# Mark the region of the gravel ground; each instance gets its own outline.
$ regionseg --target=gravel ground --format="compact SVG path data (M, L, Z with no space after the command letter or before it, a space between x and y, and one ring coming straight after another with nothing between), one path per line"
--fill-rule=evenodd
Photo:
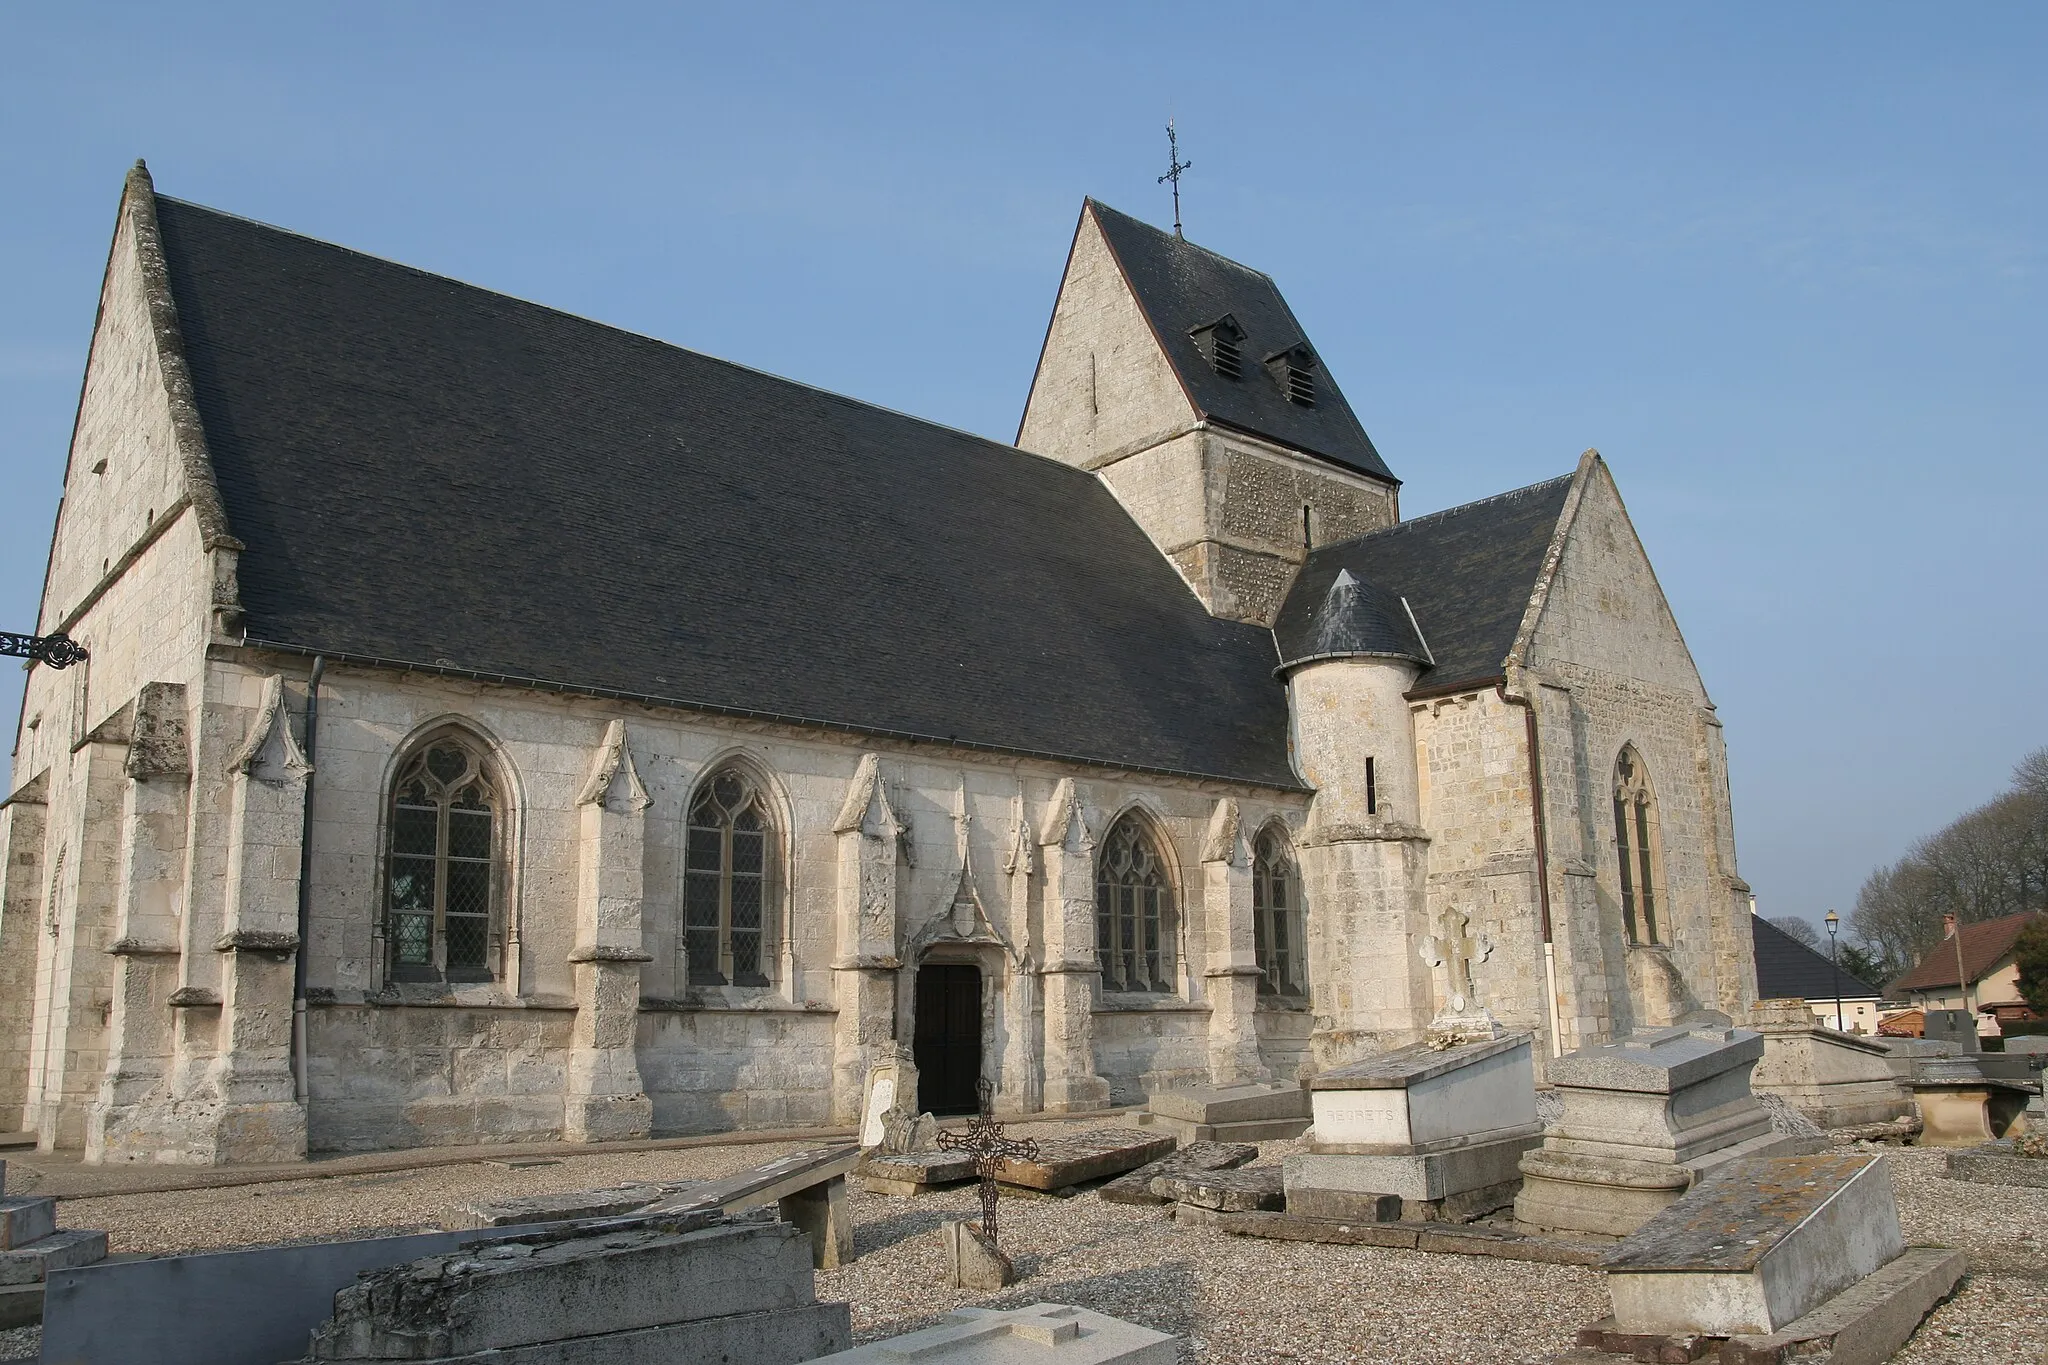
M1607 1311L1599 1275L1589 1269L1385 1249L1258 1241L1177 1225L1160 1210L1106 1204L1088 1194L1068 1200L1006 1195L1002 1205L1003 1241L1026 1278L1009 1292L977 1296L947 1288L937 1229L944 1218L977 1213L972 1187L909 1199L852 1193L859 1258L852 1267L818 1274L819 1296L851 1302L858 1341L922 1327L964 1302L1014 1307L1044 1299L1078 1304L1186 1337L1181 1360L1212 1365L1331 1362L1481 1365L1539 1361L1569 1347L1576 1329ZM478 1199L585 1189L615 1183L713 1178L791 1150L790 1144L574 1156L551 1165L514 1168L488 1162L407 1172L64 1201L62 1222L107 1229L117 1250L161 1252L416 1229ZM2010 1365L2048 1361L2048 1192L1948 1181L1941 1151L1890 1149L1907 1240L1960 1246L1971 1255L1971 1275L1956 1298L1938 1310L1897 1360L1903 1365ZM0 1332L0 1360L35 1358L32 1331ZM1274 1164L1298 1143L1263 1143L1259 1165ZM1022 1135L1073 1133L1073 1125L1026 1125Z

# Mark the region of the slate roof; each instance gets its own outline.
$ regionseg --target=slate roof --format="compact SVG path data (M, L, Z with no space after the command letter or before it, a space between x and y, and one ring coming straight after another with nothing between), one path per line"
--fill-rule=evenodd
M1843 999L1879 999L1880 990L1843 970L1838 977L1829 958L1756 915L1750 915L1759 999L1802 998L1809 1001L1834 1000L1838 992Z
M1270 277L1090 199L1087 203L1189 398L1203 418L1273 440L1351 470L1397 484L1325 365L1316 368L1314 408L1290 403L1264 364L1268 357L1307 342L1306 334ZM1217 373L1201 352L1190 331L1216 322L1229 314L1244 332L1242 377L1232 381Z
M1423 671L1412 690L1428 694L1499 681L1563 509L1573 476L1565 476L1423 517L1312 551L1278 616L1274 631L1283 666L1332 653L1403 653L1402 649L1343 648L1345 637L1378 631L1388 641L1408 636L1404 596L1434 664ZM1362 624L1332 623L1330 593L1340 573L1348 573L1365 588L1372 619Z
M1095 476L1015 449L521 301L172 199L156 198L161 233L200 412L231 531L247 545L238 562L248 638L339 655L416 663L828 725L1290 787L1286 707L1267 630L1211 618ZM1210 269L1256 305L1263 276ZM1318 412L1322 427L1357 426L1342 407Z
M2012 951L2019 934L2031 923L2042 916L2040 912L2029 912L1961 925L1960 930L1964 970L1973 984L1993 972ZM1892 983L1892 992L1937 990L1958 987L1955 935L1947 935L1913 968Z

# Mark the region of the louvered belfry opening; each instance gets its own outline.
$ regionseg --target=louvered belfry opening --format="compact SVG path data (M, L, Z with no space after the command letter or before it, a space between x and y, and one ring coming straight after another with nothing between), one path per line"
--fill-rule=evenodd
M1232 316L1227 314L1215 322L1193 329L1191 333L1203 357L1220 377L1235 381L1242 377L1242 343L1246 335Z

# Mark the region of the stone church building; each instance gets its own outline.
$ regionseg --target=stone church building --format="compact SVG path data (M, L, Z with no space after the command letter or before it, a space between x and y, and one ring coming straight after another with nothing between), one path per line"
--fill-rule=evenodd
M0 1118L96 1161L222 1162L424 1144L625 1137L850 1121L875 1061L913 1059L926 1107L961 1109L985 1078L1010 1112L1091 1110L1175 1086L1299 1075L1417 1039L1436 1016L1484 1009L1554 1053L1708 1009L1739 1016L1755 992L1746 888L1738 878L1721 726L1603 460L1477 503L1403 521L1397 480L1270 278L1090 201L1083 207L1015 445L983 439L159 194L138 165L119 206L36 627L84 645L85 663L30 667L0 837Z

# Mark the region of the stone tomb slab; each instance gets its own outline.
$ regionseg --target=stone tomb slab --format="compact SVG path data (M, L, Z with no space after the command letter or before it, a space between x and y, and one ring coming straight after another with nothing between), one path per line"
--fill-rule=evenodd
M916 1361L937 1365L1116 1365L1174 1365L1179 1339L1079 1307L1042 1303L1007 1311L970 1307L957 1310L933 1327L821 1358L817 1365L893 1365L897 1362Z
M930 1151L895 1154L872 1153L856 1168L855 1177L861 1187L873 1193L910 1196L976 1179L973 1158L957 1152Z
M1204 1172L1190 1172L1162 1176L1153 1181L1153 1192L1176 1203L1232 1212L1282 1209L1284 1202L1282 1171L1277 1166Z
M475 1203L462 1208L448 1223L454 1229L490 1228L614 1216L634 1211L680 1191L680 1187L645 1184L627 1184L607 1188L531 1196Z
M1172 1132L1184 1143L1208 1141L1250 1141L1287 1139L1299 1136L1310 1122L1309 1094L1297 1083L1263 1083L1169 1091L1150 1097L1147 1114L1140 1120Z
M1309 1083L1314 1124L1309 1133L1313 1152L1332 1154L1410 1155L1538 1134L1531 1034L1518 1034L1441 1049L1424 1044L1411 1045L1320 1074Z
M1810 1156L1742 1161L1703 1183L1629 1235L1603 1261L1618 1332L1631 1335L1698 1334L1711 1336L1766 1335L1776 1332L1901 1255L1904 1249L1887 1157L1852 1153L1827 1153Z
M2048 1189L2048 1158L2023 1155L2018 1152L2013 1141L2009 1139L1987 1143L1974 1148L1951 1150L1946 1157L1946 1169L1949 1178L1987 1184Z
M494 1242L370 1272L335 1295L333 1316L314 1331L309 1359L320 1361L424 1360L447 1359L711 1319L814 1306L814 1282L808 1238L786 1223L765 1221L679 1232L649 1226L593 1235L543 1236Z
M1031 1190L1050 1192L1128 1172L1174 1152L1177 1138L1133 1128L1105 1128L1072 1136L1038 1140L1038 1157L1030 1161L1006 1159L997 1171L997 1180Z
M1233 1169L1246 1165L1258 1157L1258 1149L1254 1144L1198 1141L1181 1147L1169 1155L1109 1181L1099 1188L1098 1195L1106 1202L1145 1206L1159 1206L1173 1201L1151 1191L1152 1180L1163 1177Z

